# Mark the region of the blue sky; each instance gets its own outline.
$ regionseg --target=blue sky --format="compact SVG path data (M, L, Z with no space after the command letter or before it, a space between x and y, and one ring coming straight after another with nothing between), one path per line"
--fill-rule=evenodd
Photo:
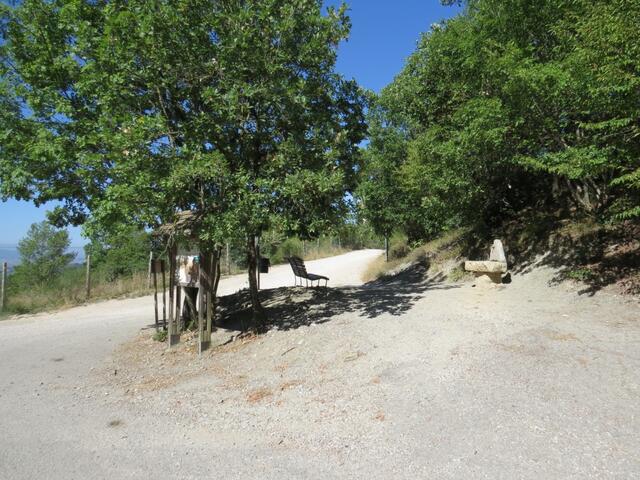
M350 8L350 15L353 25L350 39L340 46L337 68L346 78L354 78L365 88L378 91L393 80L394 76L401 70L405 60L414 50L420 33L428 30L431 24L456 15L460 8L441 6L439 0L352 0L347 2ZM44 220L46 207L37 208L29 203L10 200L0 204L0 246L15 245L26 233L30 224ZM71 228L70 232L73 246L80 246L86 243L82 237L78 228ZM340 0L327 0L325 5L340 5Z

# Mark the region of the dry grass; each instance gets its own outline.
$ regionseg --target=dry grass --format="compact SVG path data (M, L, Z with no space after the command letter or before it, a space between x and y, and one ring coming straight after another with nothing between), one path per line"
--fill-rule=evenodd
M466 233L467 229L455 229L432 241L411 250L407 255L400 258L391 259L387 263L383 255L371 263L362 275L362 281L367 282L394 275L405 268L418 262L428 260L430 265L430 272L445 272L451 281L459 281L467 278L466 273L459 268L463 258L463 248L460 242Z
M561 222L561 227L557 230L556 235L566 236L576 240L591 234L605 231L606 227L597 223L594 219L588 218L581 220L565 220Z
M341 255L348 253L353 250L342 248L325 246L319 250L313 249L304 255L304 260L308 261L331 257Z
M58 285L37 287L10 294L7 299L7 313L20 314L73 307L87 302L85 285L83 279L78 279ZM91 290L90 301L103 300L126 297L133 297L150 294L151 290L147 288L147 273L134 273L131 277L123 277L111 282L96 280L92 285Z

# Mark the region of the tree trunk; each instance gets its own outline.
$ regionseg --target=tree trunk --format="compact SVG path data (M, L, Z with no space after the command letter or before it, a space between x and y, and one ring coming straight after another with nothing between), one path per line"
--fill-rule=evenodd
M250 235L247 240L247 257L249 281L249 286L252 308L252 312L254 327L257 330L263 330L266 326L266 316L263 308L261 304L259 296L257 279L258 259L256 236Z

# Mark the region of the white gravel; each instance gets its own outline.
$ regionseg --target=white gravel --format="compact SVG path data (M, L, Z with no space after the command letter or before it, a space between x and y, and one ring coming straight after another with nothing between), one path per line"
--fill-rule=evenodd
M135 334L152 320L150 298L108 302L0 323L0 479L168 478L241 478L264 479L337 478L540 479L640 479L640 327L637 300L601 293L593 297L581 296L568 287L548 287L553 272L542 268L513 278L513 283L498 290L480 290L468 284L452 285L429 282L410 274L388 284L357 286L360 273L379 251L364 251L309 263L309 270L332 277L331 286L343 285L323 296L321 292L297 290L294 294L309 308L298 311L300 327L272 331L263 336L222 346L199 358L189 352L190 342L170 354L149 338L150 330ZM262 282L267 289L293 282L288 267L277 267ZM243 279L230 279L222 288L234 291Z

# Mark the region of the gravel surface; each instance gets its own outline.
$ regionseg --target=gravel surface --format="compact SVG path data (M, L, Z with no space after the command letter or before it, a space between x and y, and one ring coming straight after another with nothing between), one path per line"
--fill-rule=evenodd
M548 286L554 272L541 267L513 277L513 283L494 289L440 283L416 266L390 281L360 286L359 275L379 251L363 251L309 263L309 270L332 277L332 290L278 289L293 282L289 270L280 266L264 277L265 303L274 318L269 333L259 336L236 336L238 332L222 330L213 335L216 347L199 358L189 336L172 352L150 339L152 311L149 298L108 302L0 323L0 479L173 478L244 478L259 479L342 478L535 479L640 478L640 332L638 300L603 292L593 296L579 295L572 285ZM221 285L224 293L234 293L244 279L232 278Z

